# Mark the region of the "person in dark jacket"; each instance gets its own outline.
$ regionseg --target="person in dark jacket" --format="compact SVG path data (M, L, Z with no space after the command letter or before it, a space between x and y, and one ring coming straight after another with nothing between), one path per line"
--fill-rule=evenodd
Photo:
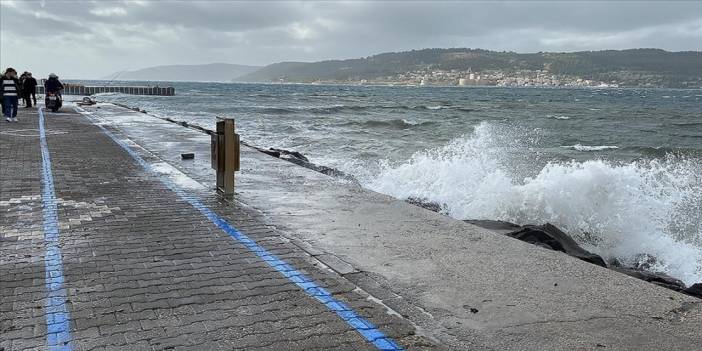
M3 114L8 122L17 122L18 101L21 90L16 70L12 68L7 68L4 75L0 79L0 94L2 94L3 106Z
M0 115L4 115L4 101L2 87L2 80L1 78L4 77L5 73L4 69L3 71L0 71L0 111Z
M63 84L59 81L59 77L55 74L51 73L48 80L44 83L45 90L45 94L52 93L56 94L60 96L61 92L64 88Z
M23 100L21 101L25 103L26 105L26 101L25 94L23 86L24 86L24 82L26 78L28 72L26 71L19 76L19 79L20 90L19 98Z
M31 72L27 72L27 74L23 83L22 86L23 91L26 102L26 108L32 108L32 99L35 106L36 104L36 92L37 80L33 77Z

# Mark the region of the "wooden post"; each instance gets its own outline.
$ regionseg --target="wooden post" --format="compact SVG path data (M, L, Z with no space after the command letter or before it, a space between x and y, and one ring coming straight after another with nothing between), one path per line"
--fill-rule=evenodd
M235 172L239 170L240 166L240 144L239 135L235 133L235 123L234 119L228 118L217 122L216 129L216 134L212 136L211 154L212 167L217 173L216 187L219 194L225 199L232 199L234 195L235 181Z
M225 155L224 176L224 197L228 198L233 196L234 192L235 178L234 166L235 160L235 150L234 146L235 140L235 124L233 119L225 119L224 139Z

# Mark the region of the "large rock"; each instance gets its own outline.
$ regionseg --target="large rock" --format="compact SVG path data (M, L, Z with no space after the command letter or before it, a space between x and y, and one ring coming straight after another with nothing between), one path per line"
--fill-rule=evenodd
M309 159L299 152L275 148L266 149L257 147L246 143L243 144L254 148L259 151L274 157L279 158L306 168L334 177L342 178L355 183L358 182L353 176L337 169L321 165L315 164L309 161Z
M430 201L426 199L422 199L417 197L410 197L405 200L405 201L410 204L435 212L440 213L442 210L442 206L438 203Z
M633 257L634 264L633 268L641 270L653 271L655 266L658 264L658 259L654 256L650 254L639 254Z
M682 292L689 295L697 297L702 299L702 283L697 283L683 290Z
M511 233L507 233L506 235L529 243L565 253L572 256L580 259L603 267L607 267L606 262L598 255L592 253L580 247L570 236L551 224L548 223L540 226L531 225L525 226L521 229Z
M519 230L523 227L522 226L512 223L504 221L490 220L464 220L464 222L501 234L505 235Z
M273 148L268 149L274 153L277 153L279 158L287 160L293 162L293 160L298 160L300 161L309 163L310 162L308 158L303 155L299 152L295 151L291 151L283 149Z
M610 268L616 271L630 276L639 279L676 291L681 291L685 288L685 284L681 281L675 278L669 276L663 273L656 273L643 270L639 269L623 267L612 267Z

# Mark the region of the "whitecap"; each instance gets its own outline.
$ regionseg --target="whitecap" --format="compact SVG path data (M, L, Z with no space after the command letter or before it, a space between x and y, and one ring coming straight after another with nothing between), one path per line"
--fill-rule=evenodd
M422 124L423 122L407 120L408 119L401 119L401 121L407 125L411 125L414 126Z
M564 146L560 146L563 148L571 149L579 151L599 151L616 149L620 148L618 146L608 145L591 146L579 144L574 144L576 145Z

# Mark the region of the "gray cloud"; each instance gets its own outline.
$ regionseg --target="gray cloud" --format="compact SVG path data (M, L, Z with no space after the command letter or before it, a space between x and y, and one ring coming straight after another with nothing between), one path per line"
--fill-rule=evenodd
M41 74L56 70L69 77L100 77L116 71L162 64L223 62L262 65L280 61L301 60L305 61L366 56L374 53L431 47L474 47L525 52L618 49L637 47L657 47L669 50L702 50L702 2L686 1L598 1L440 2L398 2L312 2L156 1L136 0L66 1L62 0L26 1L0 0L0 64L35 70Z

